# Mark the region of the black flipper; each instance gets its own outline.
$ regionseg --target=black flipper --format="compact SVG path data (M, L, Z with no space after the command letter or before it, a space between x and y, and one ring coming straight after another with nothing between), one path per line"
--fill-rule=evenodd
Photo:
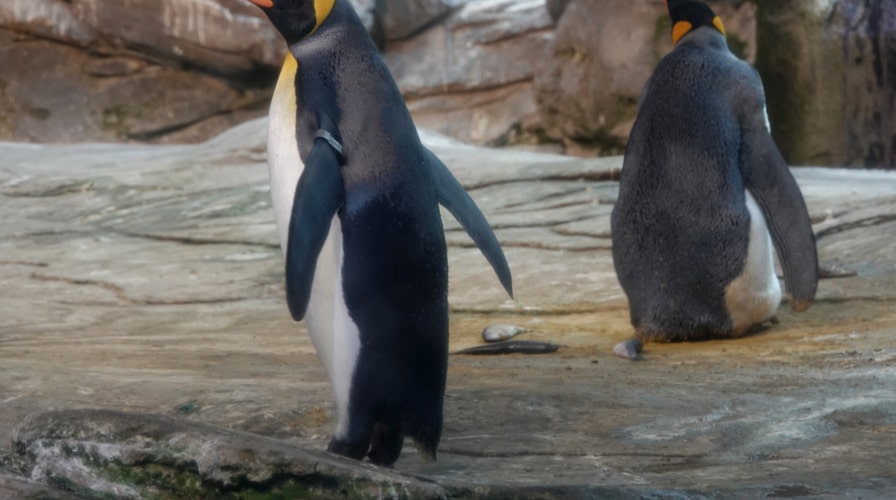
M763 114L761 123L753 123L743 133L740 160L740 168L746 187L754 197L764 215L780 259L786 286L792 297L791 308L798 312L808 308L816 293L818 278L818 262L815 238L806 205L800 190L786 163L765 126Z
M431 151L425 150L429 158L436 185L438 200L460 223L486 258L493 268L501 283L509 295L513 298L511 272L500 244L486 219L470 196L442 162Z
M322 130L316 136L315 143L305 163L304 169L297 184L290 221L286 257L286 295L288 307L294 320L299 321L303 319L307 309L318 256L328 234L332 218L344 203L345 196L343 179L341 175L339 157L341 148L329 132Z

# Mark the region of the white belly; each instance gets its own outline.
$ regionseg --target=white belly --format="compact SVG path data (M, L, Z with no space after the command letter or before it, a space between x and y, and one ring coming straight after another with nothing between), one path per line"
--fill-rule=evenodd
M360 348L359 330L348 312L343 293L341 276L343 256L341 222L334 216L328 235L318 257L305 321L316 351L324 365L333 388L338 411L337 436L343 436L348 427L348 406L351 381ZM296 101L294 81L298 63L288 54L274 93L269 114L268 157L272 202L282 250L286 251L289 233L289 227L296 186L304 167L300 158L296 136Z
M781 287L774 270L774 254L771 240L763 214L751 194L746 191L746 203L750 216L750 234L747 258L743 273L728 285L725 296L727 310L734 326L734 336L742 335L754 325L770 319L776 312L781 300Z

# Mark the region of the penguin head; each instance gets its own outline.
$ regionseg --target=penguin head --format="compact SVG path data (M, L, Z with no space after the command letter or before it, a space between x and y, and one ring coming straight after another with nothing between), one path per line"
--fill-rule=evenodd
M260 7L289 45L293 44L313 33L328 16L336 0L247 0Z
M677 44L679 40L692 31L705 26L716 30L724 36L726 33L724 26L720 18L705 4L701 2L688 0L665 0L668 13L672 21L672 38L673 44Z

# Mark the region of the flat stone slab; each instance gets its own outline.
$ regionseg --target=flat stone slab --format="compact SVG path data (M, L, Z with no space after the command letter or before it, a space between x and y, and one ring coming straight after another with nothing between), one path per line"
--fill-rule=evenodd
M409 444L393 472L340 459L324 453L335 418L329 385L303 325L291 321L283 299L282 257L276 238L267 184L264 122L256 120L197 146L76 145L56 146L0 144L0 491L0 496L18 497L23 488L43 488L62 499L77 489L73 480L30 451L53 442L70 446L102 436L106 445L125 446L113 429L152 429L159 421L213 441L224 435L247 450L279 445L295 464L319 464L330 478L366 478L358 496L392 496L394 484L421 485L407 494L464 497L535 494L547 497L617 496L754 497L760 496L867 497L896 495L896 259L896 174L891 172L795 168L815 225L822 265L838 277L821 281L816 304L803 315L781 308L780 323L758 334L736 340L644 345L644 363L614 358L611 348L631 335L625 298L613 273L609 219L621 158L577 159L519 151L476 149L425 133L425 140L467 187L496 229L514 274L515 301L508 300L486 262L449 214L442 212L450 248L451 352L481 344L481 330L494 323L517 325L529 330L514 339L553 342L563 347L551 355L451 356L445 410L445 427L438 463L425 463ZM109 415L118 424L98 434L97 419ZM50 422L61 415L69 434ZM184 452L183 463L200 456L196 450ZM154 437L144 442L147 449L166 441Z

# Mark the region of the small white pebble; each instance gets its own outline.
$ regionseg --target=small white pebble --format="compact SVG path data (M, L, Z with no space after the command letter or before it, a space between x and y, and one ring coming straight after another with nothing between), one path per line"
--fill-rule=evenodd
M487 327L482 331L482 339L486 342L496 342L508 339L529 330L518 326L505 324L495 324Z
M629 339L614 346L613 351L614 355L635 361L643 359L640 353L643 348L643 341L636 339Z

